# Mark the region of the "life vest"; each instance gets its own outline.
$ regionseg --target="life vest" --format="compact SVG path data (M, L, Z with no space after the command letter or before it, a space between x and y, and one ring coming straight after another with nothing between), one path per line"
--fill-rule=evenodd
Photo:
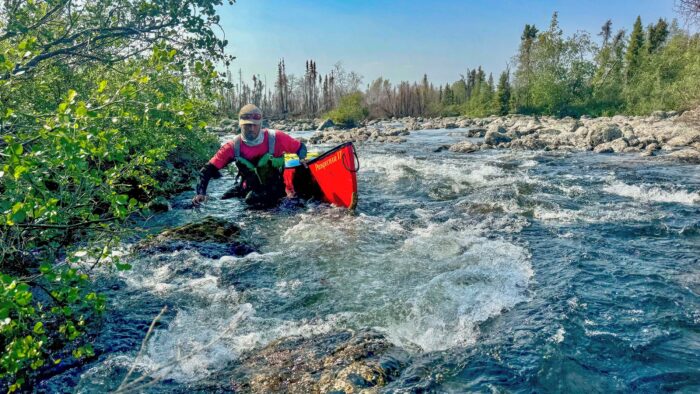
M285 186L283 177L284 163L284 157L274 157L275 141L275 130L266 130L268 137L268 151L254 163L246 159L241 156L241 147L242 139L240 135L234 138L234 161L237 168L242 179L242 186L244 193L248 194L246 200L249 204L258 205L270 205L274 204L285 195Z

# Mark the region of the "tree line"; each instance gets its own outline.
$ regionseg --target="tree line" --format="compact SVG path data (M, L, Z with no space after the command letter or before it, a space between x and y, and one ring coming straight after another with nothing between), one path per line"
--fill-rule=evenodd
M595 38L589 32L578 32L566 37L558 23L558 14L554 13L548 27L544 31L529 23L523 28L518 51L509 62L508 68L496 77L479 67L467 71L455 82L435 86L425 74L421 81L393 83L381 76L361 89L362 77L353 72L346 72L339 63L327 74L322 76L313 60L307 61L305 75L299 76L287 73L284 61L280 61L276 80L270 89L255 75L251 87L240 79L233 84L229 73L228 85L222 88L219 106L225 116L235 116L235 110L247 101L262 106L264 112L273 118L296 117L310 118L329 115L332 109L377 118L412 116L447 116L464 115L475 117L513 113L564 116L631 114L646 114L656 110L683 110L700 103L700 35L683 30L677 22L660 19L645 26L639 16L630 30L614 29L611 19L605 22ZM679 3L690 18L697 18L700 9L694 0ZM345 100L345 105L361 105L363 111L340 108L343 96L361 94L362 100Z

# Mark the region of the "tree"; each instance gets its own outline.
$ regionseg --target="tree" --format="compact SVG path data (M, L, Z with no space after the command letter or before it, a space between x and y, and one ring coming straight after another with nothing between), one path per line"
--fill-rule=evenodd
M598 34L603 37L603 47L607 46L612 33L612 20L608 19L601 28L601 32Z
M644 45L644 33L640 16L638 16L634 24L632 32L630 36L627 52L625 56L626 66L626 77L628 82L633 78L642 63L641 52Z
M516 76L516 106L527 113L531 105L531 82L533 74L532 63L532 49L538 34L538 30L535 25L526 24L521 37L521 42L518 54L516 56L516 62L517 66L515 74Z
M652 53L656 52L665 42L669 36L668 23L663 19L661 17L655 25L649 25L647 33L647 52Z
M94 0L90 1L70 0L47 0L41 1L7 0L0 16L0 25L5 27L4 32L0 37L0 42L12 42L22 47L23 53L14 59L11 67L0 71L0 79L7 79L10 74L19 75L29 72L46 61L60 59L68 64L97 62L105 64L113 64L130 58L137 54L146 52L159 42L168 41L172 47L183 53L187 53L190 60L231 60L224 55L223 50L227 43L225 39L218 38L214 31L219 21L215 7L221 5L224 0L171 0L167 1L115 0Z
M678 10L686 19L690 23L700 23L700 0L677 0L676 3Z
M499 115L504 115L508 114L510 106L511 94L511 90L509 80L509 73L507 69L500 76L495 98L496 98L496 107Z
M126 221L141 213L149 199L189 188L192 177L219 143L203 129L213 116L215 97L220 81L212 61L228 59L223 52L225 42L212 33L218 19L215 8L222 0L33 0L5 0L0 7L0 229L0 349L0 382L11 392L30 382L33 370L44 368L52 352L60 350L69 358L81 359L94 353L84 335L99 321L99 314L107 308L104 296L93 291L90 275L92 267L103 264L122 270L130 268L111 254Z

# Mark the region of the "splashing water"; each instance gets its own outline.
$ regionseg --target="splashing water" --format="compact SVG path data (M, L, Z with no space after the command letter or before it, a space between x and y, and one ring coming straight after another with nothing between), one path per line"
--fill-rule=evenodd
M340 329L374 328L411 354L410 366L385 389L391 392L423 388L443 392L486 391L657 391L669 389L692 392L700 388L700 264L700 171L694 166L656 162L625 155L605 156L588 153L485 151L470 154L432 153L436 147L463 139L459 131L415 131L404 145L360 145L360 202L356 213L321 205L311 205L296 211L247 212L238 200L213 201L200 212L177 209L155 219L158 226L175 226L213 214L241 224L244 239L252 240L260 251L244 257L203 258L195 250L160 254L132 260L133 270L123 273L111 296L113 317L98 340L107 351L94 362L77 371L69 371L44 383L46 390L92 392L116 388L132 364L147 326L163 305L171 307L136 363L139 374L160 374L162 381L148 390L167 391L175 385L194 383L234 362L243 354L290 335L310 336ZM211 195L218 198L228 186L226 180L213 183Z

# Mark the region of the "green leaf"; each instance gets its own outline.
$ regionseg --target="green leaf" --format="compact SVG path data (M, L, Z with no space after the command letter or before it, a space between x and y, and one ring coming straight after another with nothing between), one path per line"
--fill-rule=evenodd
M41 335L45 333L45 330L42 322L38 322L34 325L33 332L36 334Z
M98 93L102 93L105 89L107 85L107 80L102 80L101 82L100 80L97 91Z
M125 205L128 201L129 199L128 195L118 195L116 198L116 202L121 205Z
M124 271L129 270L133 267L130 264L126 263L115 263L116 268L120 271Z
M15 180L19 180L23 173L25 173L29 170L25 167L20 165L14 168L14 176Z
M87 108L85 102L81 101L78 104L75 112L76 116L81 117L83 117L87 115Z
M72 103L77 95L77 93L75 90L71 89L68 92L67 101L70 103Z
M11 146L11 150L14 155L19 156L23 154L24 150L23 145L21 144L14 144Z

